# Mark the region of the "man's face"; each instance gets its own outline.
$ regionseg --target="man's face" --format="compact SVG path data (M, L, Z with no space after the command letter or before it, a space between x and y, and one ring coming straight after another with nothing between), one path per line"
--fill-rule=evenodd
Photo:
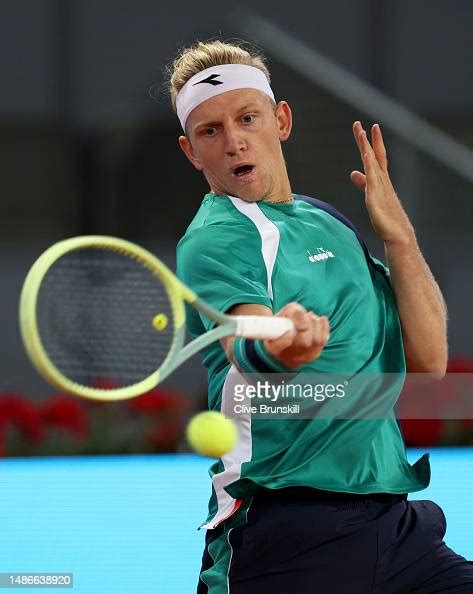
M290 133L292 121L290 109L286 102L282 102L275 108L266 95L254 89L239 89L220 94L205 101L192 111L186 123L187 136L181 136L179 140L182 149L197 169L203 171L212 191L217 194L225 194L239 197L249 202L272 199L280 200L287 198L290 191L286 168L281 148L281 141L286 140Z

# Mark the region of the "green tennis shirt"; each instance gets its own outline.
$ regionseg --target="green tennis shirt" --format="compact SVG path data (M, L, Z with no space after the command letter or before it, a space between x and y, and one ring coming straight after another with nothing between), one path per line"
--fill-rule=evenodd
M330 339L318 359L303 368L303 373L350 374L405 374L405 363L400 323L393 293L385 274L368 264L355 233L331 214L301 200L294 200L291 204L249 203L232 196L208 194L177 247L177 275L204 300L224 313L238 303L264 304L276 312L289 302L297 302L318 315L326 315L330 322ZM211 466L212 490L206 527L213 528L236 510L241 502L263 487L276 489L291 486L303 486L349 493L403 493L422 490L430 483L430 467L427 453L412 466L407 461L404 442L393 410L403 382L379 395L374 385L364 390L363 399L383 398L388 411L382 419L366 418L323 419L317 418L252 418L251 412L236 416L239 432L238 446ZM216 341L203 352L203 362L208 370L208 408L228 413L235 400L228 379L238 371L227 359L220 343ZM210 329L214 324L189 306L187 313L188 330L194 338Z

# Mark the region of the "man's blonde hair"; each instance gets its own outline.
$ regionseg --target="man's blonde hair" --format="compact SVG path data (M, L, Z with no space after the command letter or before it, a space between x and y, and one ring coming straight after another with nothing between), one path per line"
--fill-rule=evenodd
M234 42L230 43L217 40L199 42L188 48L184 48L179 55L168 68L168 88L173 109L176 112L176 96L188 80L197 73L210 67L226 64L241 64L253 66L262 70L270 83L270 75L265 63L265 58L260 54L249 44L245 42Z

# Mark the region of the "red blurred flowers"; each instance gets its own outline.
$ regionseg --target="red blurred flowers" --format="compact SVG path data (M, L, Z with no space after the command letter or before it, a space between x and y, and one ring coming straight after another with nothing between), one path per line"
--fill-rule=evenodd
M32 442L40 441L44 436L44 428L39 411L29 402L18 393L10 392L2 395L0 399L0 433L3 437L6 429L9 425L22 432L23 436L28 440Z
M88 430L88 415L82 403L75 399L61 394L57 394L40 403L38 407L41 419L46 427L54 427L67 430L79 437L86 437Z
M190 413L190 400L183 395L173 390L162 388L157 388L129 401L128 410L135 415L145 415L153 420L151 427L144 435L145 442L153 451L174 451L178 446L186 423Z
M19 393L13 392L0 394L0 456L13 455L42 455L146 452L172 452L178 448L190 411L190 400L178 392L162 388L156 388L141 396L127 401L111 402L99 402L79 399L60 393L54 394L45 399L32 401ZM106 388L116 387L110 380L103 380L99 387Z
M413 374L407 376L405 386L398 405L398 411L405 440L407 446L461 445L473 443L473 421L472 417L473 405L473 361L463 357L455 357L450 360L447 367L447 375L440 381L422 379Z

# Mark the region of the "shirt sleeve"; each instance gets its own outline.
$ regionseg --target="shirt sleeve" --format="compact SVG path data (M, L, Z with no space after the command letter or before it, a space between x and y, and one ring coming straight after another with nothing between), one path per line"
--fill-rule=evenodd
M370 256L373 261L384 273L389 280L390 277L390 273L389 269L382 261L375 257L370 254Z
M272 302L268 294L268 276L261 249L261 240L257 230L245 225L209 225L192 230L179 242L177 250L177 276L203 300L224 314L235 305L242 303L262 304L272 309ZM201 320L206 330L212 328L215 323L200 314Z

